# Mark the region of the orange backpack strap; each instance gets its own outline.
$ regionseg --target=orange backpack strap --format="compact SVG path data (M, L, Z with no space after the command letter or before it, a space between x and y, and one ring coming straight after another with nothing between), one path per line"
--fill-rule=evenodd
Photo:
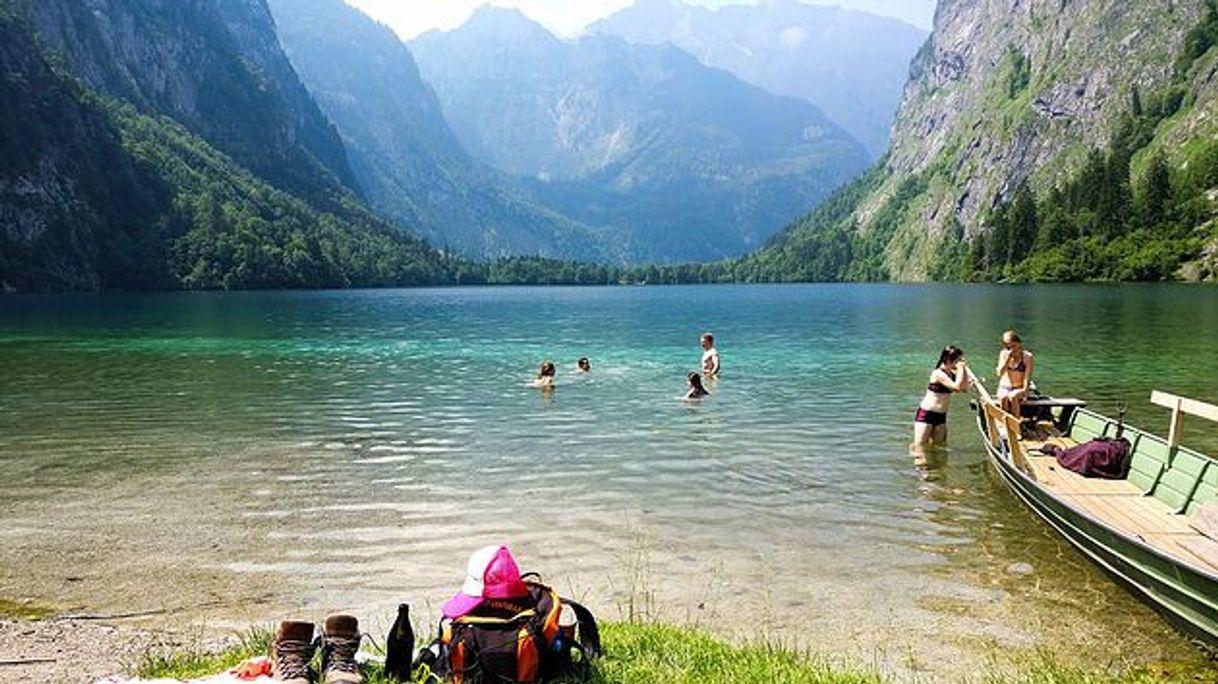
M538 644L532 632L526 627L522 627L518 632L517 638L516 681L521 684L530 684L539 680L540 668L540 654L538 650Z
M449 659L449 673L451 680L454 684L463 684L466 667L466 651L464 642L458 641L452 648Z
M555 591L546 586L545 593L550 601L550 605L543 618L541 635L546 645L552 644L559 633L559 622L563 601Z

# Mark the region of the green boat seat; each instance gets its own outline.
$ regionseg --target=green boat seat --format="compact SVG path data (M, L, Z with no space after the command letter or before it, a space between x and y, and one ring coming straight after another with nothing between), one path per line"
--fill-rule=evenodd
M1153 436L1131 429L1127 429L1125 435L1131 441L1131 459L1128 480L1145 494L1150 494L1155 488L1169 463L1171 450L1165 442Z
M1209 460L1195 452L1183 448L1176 451L1168 468L1163 472L1153 492L1153 496L1166 504L1176 513L1183 513L1198 487Z
M1198 508L1207 504L1218 502L1218 462L1210 461L1204 471L1195 491L1187 504L1186 513L1191 515Z
M1076 410L1073 416L1070 432L1070 437L1079 443L1084 443L1104 434L1107 421L1096 414L1082 410Z

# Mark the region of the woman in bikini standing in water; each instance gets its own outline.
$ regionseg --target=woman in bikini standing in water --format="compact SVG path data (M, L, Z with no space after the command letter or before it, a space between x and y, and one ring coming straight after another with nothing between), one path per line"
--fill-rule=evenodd
M1021 419L1021 408L1030 388L1034 365L1033 355L1024 348L1020 336L1013 330L1006 330L1002 336L1003 349L1000 353L996 370L999 380L997 395L1003 410Z
M949 345L942 350L935 368L930 373L928 387L916 413L914 427L914 441L910 450L916 454L923 454L925 449L932 446L945 447L947 443L947 412L952 393L967 391L969 385L967 365L960 348Z

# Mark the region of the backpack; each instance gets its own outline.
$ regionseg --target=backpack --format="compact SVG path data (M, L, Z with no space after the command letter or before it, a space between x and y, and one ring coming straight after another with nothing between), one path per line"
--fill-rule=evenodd
M533 606L508 617L489 617L472 614L441 623L438 637L433 644L436 660L432 672L457 684L505 682L529 684L561 677L587 678L591 673L592 660L601 654L598 626L590 611L576 602L561 597L551 588L539 582L524 580L530 595L523 603Z

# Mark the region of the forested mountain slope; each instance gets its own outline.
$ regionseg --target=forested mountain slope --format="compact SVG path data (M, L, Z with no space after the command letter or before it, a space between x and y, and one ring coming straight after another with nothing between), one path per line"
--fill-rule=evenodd
M754 279L1049 279L1053 280L1194 278L1214 275L1206 259L1215 250L1214 199L1218 181L1218 82L1214 78L1217 66L1218 14L1210 1L1150 3L1112 0L1024 0L940 0L933 37L916 60L893 131L891 152L874 170L777 237L769 247L739 264L737 271Z
M39 38L46 49L64 60L66 69L97 91L132 104L145 113L167 115L270 183L307 194L320 194L338 187L357 189L342 143L328 120L320 112L281 51L269 10L262 0L6 0L28 6L36 22Z
M317 161L284 178L287 187L318 180L317 194L298 196L268 183L172 119L92 89L42 34L44 16L34 14L25 2L0 1L0 177L0 291L36 291L187 288L330 287L448 282L454 265L443 256L372 214ZM214 39L215 23L197 24L186 3L132 0L123 5L135 15L161 17L159 29L187 46ZM151 93L202 93L212 86L189 81L207 71L175 72L154 53L140 57ZM280 135L263 140L245 131L233 131L237 150L247 141L267 153L285 152L289 162L301 149L290 142L307 127L290 117L266 123ZM236 101L258 102L267 94L266 83L239 82L225 86ZM281 103L262 113L290 111ZM169 4L182 10L161 12Z

